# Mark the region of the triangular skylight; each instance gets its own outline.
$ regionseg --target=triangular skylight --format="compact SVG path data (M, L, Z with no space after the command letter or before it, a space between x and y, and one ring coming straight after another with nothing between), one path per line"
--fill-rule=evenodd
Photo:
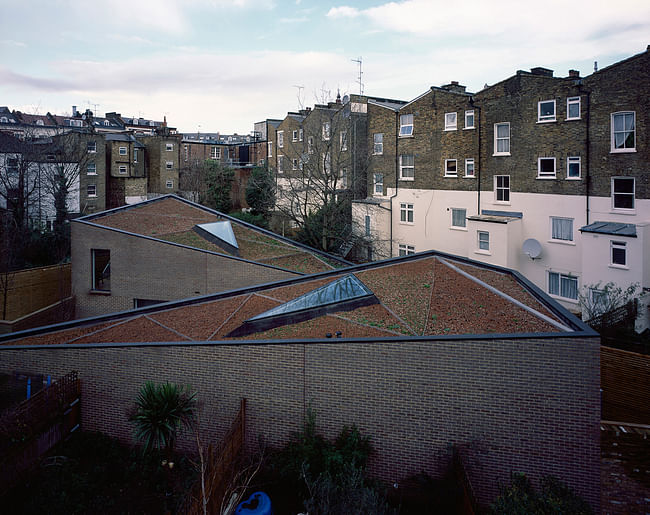
M320 287L274 308L248 319L239 327L231 332L228 336L240 336L266 330L271 328L311 319L328 313L340 311L348 311L366 305L375 304L379 302L372 292L354 274L348 274L326 285Z
M194 225L194 231L207 240L221 247L228 252L232 254L238 255L239 251L238 244L230 221L226 220L216 222Z

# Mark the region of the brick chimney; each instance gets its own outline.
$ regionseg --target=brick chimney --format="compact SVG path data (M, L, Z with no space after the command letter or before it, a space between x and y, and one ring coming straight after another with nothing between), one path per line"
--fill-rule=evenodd
M458 81L451 81L450 84L442 85L441 88L451 92L461 93L465 93L466 87L467 86L459 85Z
M580 76L580 72L577 70L572 69L570 70L569 71L569 77L572 78L579 78Z
M534 75L549 77L553 77L553 70L542 67L534 67L536 68L531 68L531 73Z

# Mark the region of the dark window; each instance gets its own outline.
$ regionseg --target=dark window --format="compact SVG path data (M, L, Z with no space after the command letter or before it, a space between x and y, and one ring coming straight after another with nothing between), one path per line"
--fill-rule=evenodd
M111 287L110 278L111 274L110 259L110 250L100 249L91 249L92 267L92 289L99 291L111 291Z

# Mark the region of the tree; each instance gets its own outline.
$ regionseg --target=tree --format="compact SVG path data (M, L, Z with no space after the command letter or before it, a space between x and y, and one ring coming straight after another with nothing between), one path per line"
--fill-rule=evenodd
M206 204L222 212L227 213L231 210L232 203L231 198L232 185L234 178L234 172L231 168L220 165L217 161L209 159L204 162L205 169L206 193Z
M207 166L205 160L194 159L182 166L179 175L179 181L180 191L183 196L194 202L205 204L207 196L207 185L206 176Z
M634 298L640 288L639 283L630 284L626 289L611 281L605 284L600 281L596 283L584 286L582 290L579 294L579 300L582 310L584 319L588 321L594 319L619 307L624 305Z
M169 382L157 385L149 381L142 386L135 403L135 410L129 419L136 425L136 436L143 444L145 453L155 449L164 450L167 457L171 458L178 433L185 427L190 427L194 418L196 407L195 393L190 392L189 388L180 386Z
M265 167L254 167L246 187L246 200L254 215L262 215L265 219L268 218L273 209L275 202L275 184L272 173Z
M362 114L353 111L350 102L343 104L338 101L327 105L316 106L312 111L302 111L300 116L290 114L278 128L275 168L277 178L276 209L280 216L299 229L300 238L306 243L327 252L338 252L354 238L351 226L351 199L366 197L365 176L368 162L366 124Z

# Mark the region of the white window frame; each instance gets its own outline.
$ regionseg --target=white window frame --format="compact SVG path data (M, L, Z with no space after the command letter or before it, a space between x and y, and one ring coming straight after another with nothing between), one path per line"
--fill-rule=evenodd
M308 145L308 153L311 154L314 152L314 137L312 136L308 136L308 141L307 139Z
M464 125L465 123L464 129L474 129L475 127L475 111L473 110L466 110L464 116ZM469 121L470 116L471 118L471 124Z
M500 122L494 124L494 156L511 156L510 148L511 150L510 139L511 134L510 131L510 122ZM507 136L503 137L498 137L498 129L502 126L507 127ZM500 141L501 142L507 142L507 150L498 151Z
M322 123L322 140L325 141L329 141L331 137L331 123L328 121L326 121Z
M400 128L399 137L410 137L413 135L414 127L414 116L411 112L411 114L404 114L400 115Z
M88 184L87 187L87 197L92 198L93 198L97 197L97 193L96 184ZM92 192L91 194L91 190L92 188Z
M581 119L581 100L580 95L576 97L567 97L567 105L566 120L577 120ZM577 116L570 116L570 112L571 106L577 106L578 111Z
M383 133L374 133L373 136L373 154L376 155L383 155Z
M383 196L383 192L384 178L383 174L374 173L373 176L373 195L376 195Z
M467 212L465 208L451 208L451 228L458 230L467 230L467 223L466 219L467 215Z
M349 187L349 177L347 169L347 167L342 167L339 173L340 181L340 189L348 189Z
M127 155L127 147L123 146L120 146L118 151L119 155L123 156Z
M579 282L579 277L570 274L566 274L549 270L547 273L547 290L550 296L559 298L567 301L578 302ZM574 297L562 295L566 292L565 288L567 283L575 283L575 288L576 296ZM557 281L556 290L554 284L552 288L551 280ZM557 279L553 279L556 275Z
M174 185L174 181L172 179L168 179L167 181L166 179L166 188L171 189L173 189Z
M476 176L475 162L474 158L469 158L465 159L465 177L470 178L475 178Z
M340 147L341 151L346 151L348 150L347 131L348 130L343 130L339 132L340 138Z
M273 145L272 141L268 141L267 144L267 158L273 157L272 156L272 149Z
M278 173L283 173L284 171L284 155L278 155L277 158L277 169Z
M97 169L96 164L94 161L90 161L92 162L87 163L87 175L97 175Z
M574 234L573 229L574 219L572 218L551 216L549 217L550 229L550 241L566 243L574 243ZM568 237L564 237L564 232L566 232L566 225L568 221L569 226Z
M450 113L445 113L445 119L444 117L445 122L444 131L453 131L457 130L457 113L455 112L448 112Z
M281 131L277 131L277 142L278 148L283 148L284 142L284 137L283 132L285 131L279 130Z
M622 111L620 112L611 113L610 117L611 121L611 153L619 153L636 152L636 111ZM632 148L627 146L616 148L615 143L616 139L616 135L622 133L632 133L633 144ZM626 118L631 115L632 119L632 129L630 130L624 129L619 131L615 131L615 118L619 117L623 116L623 123L625 123ZM624 145L627 139L628 138L624 138Z
M612 210L618 211L631 212L635 210L635 192L636 182L634 177L611 177L611 194ZM616 182L621 180L628 181L632 181L632 192L617 192L615 189ZM617 197L625 198L631 196L632 200L632 207L621 207L616 205Z
M93 140L94 141L88 141L87 144L87 152L90 153L96 153L97 151L97 142Z
M174 147L173 143L166 143L166 151L173 151L173 147Z
M510 175L494 175L494 199L495 203L502 204L510 204L511 202L510 198L511 190L510 179ZM499 185L499 178L507 178L507 186ZM503 198L499 199L499 191L506 193L507 191L507 199Z
M556 157L538 157L538 162L537 179L556 179ZM545 162L552 161L553 167L553 172L542 172L542 164L543 160Z
M166 161L166 170L172 170L173 168L173 161Z
M457 177L458 175L458 164L456 159L445 159L444 176L447 177ZM450 171L450 167L453 163L453 171Z
M125 165L119 165L118 172L121 175L127 174L128 172L127 166Z
M216 146L213 146L211 149L211 158L216 160L221 158L221 148Z
M566 180L577 180L581 179L581 156L567 156ZM572 165L577 165L578 172L577 176L570 176L570 170Z
M298 138L299 136L299 141L302 142L303 140L303 128L300 128L299 131Z
M477 251L480 253L490 253L490 232L486 231L477 230Z
M402 202L400 204L400 223L405 224L414 225L414 203Z
M296 158L292 158L292 170L297 170L298 168L298 159Z
M414 181L415 171L414 158L414 154L401 154L399 158L400 170L400 180L405 181ZM412 164L403 165L404 158L411 158ZM410 175L405 176L405 171L410 171Z
M628 268L627 251L627 242L616 240L610 240L610 266L617 268ZM615 262L615 251L619 251L619 256L621 250L622 252L623 262Z
M296 130L292 130L292 142L297 142L298 140L298 131Z
M538 102L538 118L537 122L542 123L555 122L557 117L557 108L555 99L551 99L547 100L543 100ZM553 108L553 114L542 114L542 104L552 104Z
M406 256L415 254L415 246L406 244L399 244L398 247L398 255L401 256Z

